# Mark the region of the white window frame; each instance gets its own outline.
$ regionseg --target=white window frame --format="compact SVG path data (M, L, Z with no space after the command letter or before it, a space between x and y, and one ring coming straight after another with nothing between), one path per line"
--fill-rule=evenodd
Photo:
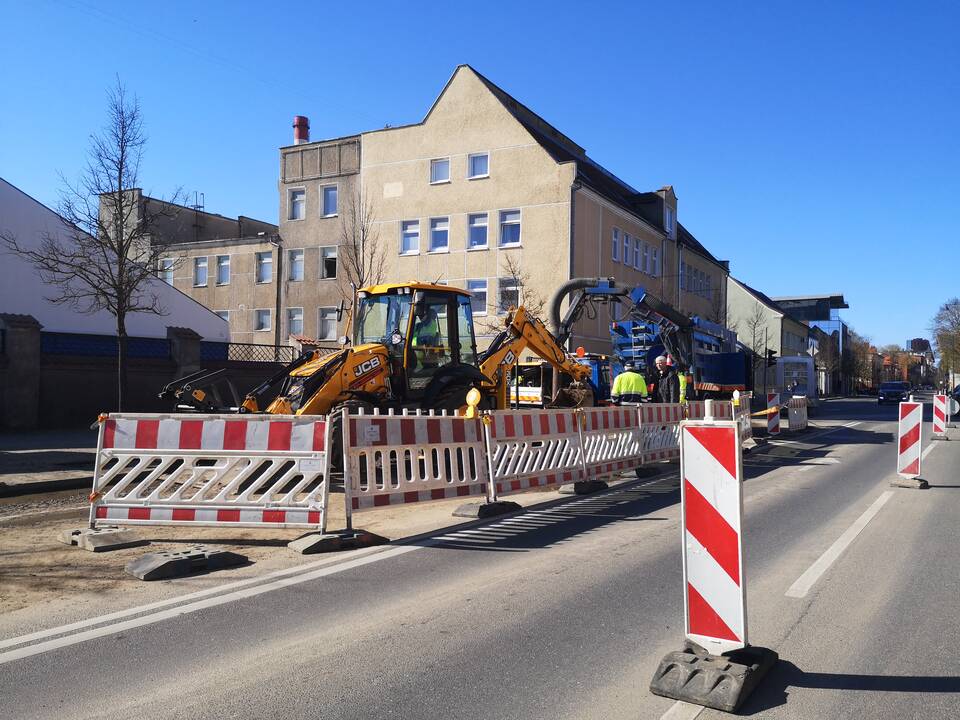
M664 205L664 223L666 232L668 237L673 238L675 237L676 223L676 214L673 208L667 205Z
M254 274L255 284L268 284L272 283L274 274L273 269L273 251L257 251L255 254L255 272ZM261 256L269 258L270 271L269 280L260 280Z
M419 219L411 219L409 220L401 220L399 224L399 254L402 256L409 256L418 255L420 252L420 244L421 240L420 225L421 224ZM404 226L409 223L410 224L416 224L417 232L417 244L416 249L404 251Z
M339 213L339 187L337 183L321 185L319 190L320 196L319 211L322 218L328 218L337 217ZM330 188L334 188L336 194L335 203L336 206L333 213L326 213L326 200L325 191Z
M220 287L229 285L232 277L231 257L228 253L227 255L218 255L214 256L215 260L215 276L214 280L216 286ZM226 265L225 263L227 278L225 282L220 282L220 260L224 257L226 260Z
M176 265L176 258L159 258L158 277L161 281L166 283L172 287L174 283L174 269ZM169 280L167 280L165 276L169 272Z
M231 311L229 310L223 310L219 311L215 311L215 314L222 319L229 323L230 319Z
M498 247L505 248L522 247L523 231L522 232L523 215L522 208L507 208L498 211ZM519 214L519 221L516 223L507 223L511 225L515 224L519 227L520 233L517 242L504 243L502 240L503 236L504 218L504 214L515 212Z
M651 247L651 251L652 277L660 277L660 265L659 248L652 245Z
M335 245L319 246L319 271L318 275L321 280L335 280L339 273L339 246ZM336 260L336 270L334 274L329 276L326 273L324 262L326 258L324 251L332 248L335 253L334 257Z
M307 215L306 191L306 187L293 187L287 189L287 208L286 217L287 221L292 222L305 220ZM303 210L302 217L298 218L292 217L293 205L293 194L296 192L303 192Z
M485 212L467 213L467 237L466 239L467 251L484 250L489 249L489 213ZM483 227L485 231L485 240L483 245L472 245L472 229L475 227ZM483 218L483 224L472 225L472 218Z
M292 248L287 251L288 256L287 261L288 273L287 280L291 282L303 282L305 278L305 250L302 248ZM300 262L301 278L294 278L292 272L295 266L293 260L293 253L300 253Z
M471 307L473 307L473 295L476 291L471 288L471 283L483 283L484 302L483 309L479 310L473 309L472 314L474 317L481 316L486 316L488 312L489 300L489 280L486 278L471 278L466 280L466 290L471 293Z
M272 310L269 308L256 308L254 311L254 332L269 332L272 328ZM267 323L266 327L257 327L259 318L261 313L266 313Z
M317 339L324 341L337 340L337 333L339 329L336 314L337 308L334 306L320 306L317 310ZM332 312L333 329L333 333L332 337L328 337L321 335L324 310Z
M429 217L428 224L429 230L428 253L433 254L438 254L449 253L450 243L450 216ZM446 244L441 248L435 248L433 239L434 227L434 222L446 224Z
M507 311L502 305L501 301L502 295L502 282L507 281L513 283L517 294L517 301L514 307L519 307L520 303L520 298L521 284L517 278L511 277L502 278L498 277L497 280L497 294L496 299L497 315L505 315Z
M622 238L623 260L623 264L629 267L634 263L631 262L632 248L632 236L626 232L622 232L621 236Z
M430 185L436 185L451 183L451 171L452 169L449 155L446 157L439 157L430 159L429 177ZM435 163L440 163L445 161L447 164L447 178L440 180L433 180L434 174L433 170Z
M483 152L471 153L467 155L467 163L466 174L468 180L482 179L490 177L490 154L487 150ZM486 157L487 165L487 172L484 174L480 174L476 175L472 174L472 159L476 157Z
M612 261L618 263L620 262L620 244L621 240L620 235L620 228L614 227L611 234L612 244Z
M302 335L304 331L304 318L303 307L288 307L286 315L287 335L297 334ZM291 326L291 313L295 311L299 311L300 317L300 331L295 334Z
M645 267L647 256L647 242L638 237L634 237L634 268L639 271L643 272Z
M207 287L209 283L209 256L195 256L192 258L193 262L193 287ZM204 282L198 282L198 264L201 260L203 261L204 275Z

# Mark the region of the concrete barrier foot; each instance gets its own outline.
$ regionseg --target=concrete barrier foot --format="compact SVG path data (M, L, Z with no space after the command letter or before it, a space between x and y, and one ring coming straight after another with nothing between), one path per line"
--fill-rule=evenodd
M735 712L779 659L777 653L767 648L750 646L718 656L709 653L698 645L688 642L682 651L668 653L658 666L650 685L651 692L658 695L728 712Z
M608 483L598 480L590 480L588 481L579 481L574 483L561 486L557 492L564 494L585 495L594 493L608 488Z
M522 506L515 502L509 501L498 501L489 503L467 503L460 506L452 513L453 516L466 518L483 519L515 512L522 510Z
M245 556L212 546L198 545L185 550L165 552L150 553L127 563L124 570L138 579L147 581L176 578L200 572L208 572L244 564L248 562Z
M911 489L927 489L929 485L926 480L919 478L907 478L899 476L889 482L891 487L899 487Z
M148 545L150 541L140 538L133 530L116 527L105 527L95 529L87 528L68 530L62 532L59 537L60 542L69 545L75 545L79 548L93 552L103 552L133 547Z
M313 554L353 549L370 546L388 544L389 539L364 530L346 531L335 533L308 533L288 543L287 547L301 554Z

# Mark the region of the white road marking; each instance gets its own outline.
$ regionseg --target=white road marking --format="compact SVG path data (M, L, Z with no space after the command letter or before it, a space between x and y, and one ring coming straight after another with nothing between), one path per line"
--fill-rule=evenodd
M660 720L695 720L705 708L702 706L692 704L681 701L677 701L664 715L662 715Z
M922 452L921 457L921 461L926 459L926 458L939 443L931 441L927 448Z
M811 465L805 465L805 466L798 467L797 472L805 472L814 469L815 466Z
M885 491L877 499L811 566L785 593L786 597L804 598L810 589L824 573L861 532L882 507L893 495L893 491Z

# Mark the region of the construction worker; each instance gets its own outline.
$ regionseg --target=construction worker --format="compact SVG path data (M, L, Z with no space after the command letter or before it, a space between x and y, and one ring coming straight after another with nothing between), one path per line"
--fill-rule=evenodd
M435 368L443 363L444 348L439 316L434 308L423 302L415 306L413 328L412 328L410 348L412 352L410 367L415 367L419 365L424 368Z
M663 355L656 357L655 363L656 367L660 374L656 384L656 396L657 402L664 403L680 403L680 386L679 379L675 370L672 366L668 365L667 357Z
M687 369L681 365L678 371L679 393L679 402L684 403L687 401L687 390L689 381L689 377Z
M646 383L642 374L636 371L634 364L630 362L625 362L623 371L615 378L611 394L611 399L614 404L619 405L623 404L636 405L647 399L648 393Z

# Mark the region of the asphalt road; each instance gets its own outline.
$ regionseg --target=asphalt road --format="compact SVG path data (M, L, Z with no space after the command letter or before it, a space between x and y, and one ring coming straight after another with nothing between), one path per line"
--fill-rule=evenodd
M724 716L651 695L647 687L661 656L683 643L678 481L675 474L453 533L318 561L296 572L86 625L15 644L0 642L0 690L4 718L444 718L711 718ZM919 718L956 716L960 680L955 648L960 636L955 608L960 582L954 522L960 507L960 442L938 442L923 464L930 490L891 489L896 409L865 400L829 402L816 417L832 429L813 431L746 459L744 534L750 642L774 648L783 659L741 712L761 718ZM868 511L874 513L851 543L812 582L807 570ZM808 577L802 598L796 587L802 576Z

